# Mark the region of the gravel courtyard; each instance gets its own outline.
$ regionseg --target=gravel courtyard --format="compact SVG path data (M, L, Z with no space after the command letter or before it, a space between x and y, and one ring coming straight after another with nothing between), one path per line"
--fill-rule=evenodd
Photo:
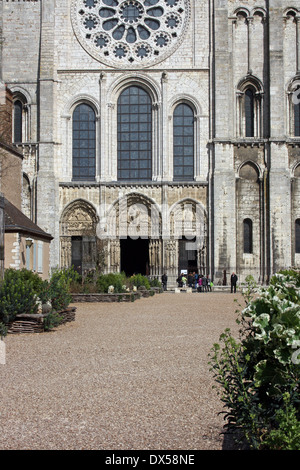
M220 434L224 424L223 417L218 415L223 406L212 386L214 381L209 370L208 355L214 343L219 341L219 335L228 327L237 332L235 298L242 300L240 295L227 293L185 294L164 293L130 303L91 303L77 304L76 320L47 333L39 334L8 335L5 339L6 351L6 364L0 366L1 395L0 424L0 449L89 450L113 449L118 450L222 450L224 437Z

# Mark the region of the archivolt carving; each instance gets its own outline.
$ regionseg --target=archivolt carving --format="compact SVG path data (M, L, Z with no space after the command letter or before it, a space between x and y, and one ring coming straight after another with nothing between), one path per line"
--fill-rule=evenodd
M98 218L94 209L90 204L83 200L79 200L70 204L65 210L62 215L61 220L61 235L64 236L94 236L96 233L96 229Z
M181 237L191 238L196 237L199 243L203 245L205 236L206 218L202 205L190 199L186 199L181 201L171 208L170 215L170 234L172 238L183 238Z
M161 216L158 207L149 199L138 193L131 193L119 199L109 208L107 216L106 227L101 226L103 235L104 238L129 237L136 238L140 237L145 238L158 238L161 232Z

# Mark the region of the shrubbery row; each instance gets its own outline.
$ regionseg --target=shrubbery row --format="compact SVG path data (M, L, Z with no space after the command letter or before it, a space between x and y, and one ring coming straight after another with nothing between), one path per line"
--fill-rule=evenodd
M89 293L93 292L102 293L108 293L110 286L114 287L114 293L124 293L127 291L132 291L134 286L137 288L143 286L148 290L152 287L161 287L160 281L156 279L149 279L145 276L140 274L136 274L128 278L124 272L119 273L99 274L95 271L92 271L83 277L79 276L71 282L71 289L73 293Z
M143 286L147 289L161 285L158 280L154 280L150 281L147 277L137 274L128 278L124 273L97 274L97 272L92 271L83 278L72 268L65 269L58 269L53 272L49 280L42 280L38 274L26 269L19 270L11 269L5 269L4 278L0 283L0 337L7 335L7 325L15 319L17 314L37 314L40 305L50 302L51 306L51 311L45 321L45 325L48 329L59 324L60 318L58 312L66 308L72 300L71 292L92 292L107 293L110 286L113 286L115 293L123 293L128 290L132 290L133 286L139 287Z

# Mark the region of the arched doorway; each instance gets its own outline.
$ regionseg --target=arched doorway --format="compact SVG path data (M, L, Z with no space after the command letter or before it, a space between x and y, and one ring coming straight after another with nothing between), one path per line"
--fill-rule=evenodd
M177 258L176 272L172 274L178 276L182 271L189 272L197 272L204 275L207 271L207 229L206 214L202 205L197 201L187 198L176 203L170 210L170 234L171 238L174 242Z
M104 231L108 241L108 259L107 272L114 272L123 271L128 275L139 273L152 277L161 275L163 262L162 261L163 256L162 241L160 236L161 228L161 218L159 210L155 203L143 195L136 193L129 193L115 202L110 208L107 214L107 224Z
M61 257L61 267L73 267L81 274L88 270L97 268L98 256L96 232L96 227L98 222L98 218L95 209L87 201L81 200L76 200L68 205L63 212L60 225Z

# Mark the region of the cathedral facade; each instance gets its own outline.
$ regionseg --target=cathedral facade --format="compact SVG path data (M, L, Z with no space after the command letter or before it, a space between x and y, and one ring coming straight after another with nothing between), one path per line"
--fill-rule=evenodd
M182 269L210 276L216 284L226 284L232 271L237 272L240 282L251 274L258 283L266 283L272 274L280 269L300 266L300 7L296 0L13 0L0 0L1 64L1 81L13 93L13 143L23 154L23 212L53 237L49 268L74 266L81 272L98 267L105 272L139 272L156 278L166 273L172 286Z

